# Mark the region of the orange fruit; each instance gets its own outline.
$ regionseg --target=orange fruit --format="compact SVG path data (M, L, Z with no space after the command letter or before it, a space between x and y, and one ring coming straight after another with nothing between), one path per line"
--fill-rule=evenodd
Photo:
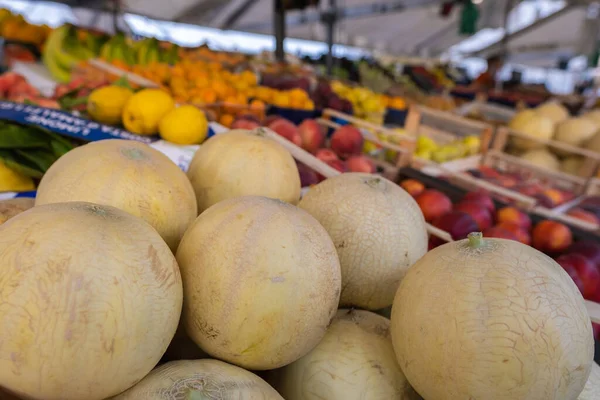
M230 114L222 114L219 119L219 123L224 126L228 128L230 128L234 121L234 116Z

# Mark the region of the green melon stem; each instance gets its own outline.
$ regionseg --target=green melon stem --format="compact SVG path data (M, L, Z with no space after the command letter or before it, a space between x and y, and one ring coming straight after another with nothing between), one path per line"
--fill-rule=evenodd
M470 232L467 237L469 241L469 246L474 249L479 248L483 245L484 241L483 240L483 236L482 232Z

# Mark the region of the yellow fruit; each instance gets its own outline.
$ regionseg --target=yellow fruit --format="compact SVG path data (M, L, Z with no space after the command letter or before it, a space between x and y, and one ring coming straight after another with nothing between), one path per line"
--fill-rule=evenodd
M159 123L165 115L175 108L175 103L172 97L167 93L159 89L144 89L130 97L125 106L123 114L123 124L128 131L142 135L152 135L158 132Z
M0 192L11 192L15 191L17 192L33 190L36 189L32 179L17 172L13 170L8 167L0 160Z
M124 108L128 100L134 94L131 90L123 87L110 85L92 91L88 99L87 108L88 112L93 120L105 124L115 125L121 122Z
M196 107L191 105L183 105L171 111L160 121L159 128L160 137L165 140L177 144L186 145L203 143L208 133L208 123L205 114Z

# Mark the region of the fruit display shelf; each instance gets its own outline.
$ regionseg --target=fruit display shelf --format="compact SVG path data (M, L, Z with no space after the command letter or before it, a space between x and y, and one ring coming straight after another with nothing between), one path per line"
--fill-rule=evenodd
M463 163L468 164L479 160L489 147L493 129L492 125L462 117L450 112L422 106L412 106L407 117L405 128L406 132L417 140L417 145L411 165L421 169L426 167L432 175L438 174L445 170L460 170Z

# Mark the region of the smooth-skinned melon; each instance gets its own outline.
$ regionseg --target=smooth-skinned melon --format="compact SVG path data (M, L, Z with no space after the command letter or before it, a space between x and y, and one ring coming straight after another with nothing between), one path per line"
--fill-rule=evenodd
M576 400L582 391L590 373L594 352L592 328L582 296L570 276L551 258L529 246L513 240L482 238L481 233L471 233L467 239L443 245L430 251L412 267L400 285L392 308L391 325L392 341L399 364L412 386L427 400L485 399L504 400Z
M591 139L598 131L598 125L593 120L582 117L577 118L570 118L557 125L554 140L573 146L580 146ZM562 151L562 154L567 154L566 151Z
M35 207L11 219L0 227L0 366L0 386L24 398L44 400L100 400L118 394L132 386L150 372L160 359L176 331L183 300L181 278L175 258L167 245L153 228L141 219L112 207L79 202L69 202Z
M299 203L299 207L307 211L323 225L333 240L339 256L342 270L342 291L340 301L341 307L355 307L373 310L377 310L391 305L398 286L407 271L427 250L427 235L424 217L415 200L402 188L386 179L375 175L360 173L345 173L326 180L311 188Z
M36 205L76 201L81 201L113 206L143 219L156 229L174 252L185 231L197 216L196 200L192 186L183 171L165 155L145 144L128 140L104 140L85 145L70 151L51 166L42 179L37 192Z
M343 309L338 311L323 340L308 354L295 362L272 373L272 384L286 400L317 400L321 399L342 400L382 399L411 400L422 399L411 387L401 370L394 355L389 329L390 321L386 318L368 311Z
M560 103L556 101L551 100L540 105L534 111L539 115L541 115L549 119L554 123L557 124L562 122L569 118L570 114L567 108Z
M511 137L511 142L517 149L524 150L536 149L544 146L545 143L527 139L527 136L544 140L549 140L553 137L555 126L554 122L548 118L535 112L535 110L523 110L515 115L515 116L509 123L509 128L526 136L524 137L516 136Z
M333 243L322 226L306 212L283 201L255 196L244 196L223 201L213 206L200 215L185 234L177 253L184 284L185 301L183 319L188 335L209 355L252 370L273 369L290 363L308 353L322 338L337 309L341 285L340 265Z
M295 205L299 201L301 188L299 172L294 159L284 147L274 141L262 136L257 132L242 130L235 130L214 136L205 142L195 154L188 171L188 176L194 188L198 205L198 212L202 212L211 206L223 200L240 196L262 196L282 200Z
M154 370L134 387L114 398L113 400L242 400L284 400L279 394L261 378L250 372L238 367L218 360L206 359L207 360L175 361L162 365Z

